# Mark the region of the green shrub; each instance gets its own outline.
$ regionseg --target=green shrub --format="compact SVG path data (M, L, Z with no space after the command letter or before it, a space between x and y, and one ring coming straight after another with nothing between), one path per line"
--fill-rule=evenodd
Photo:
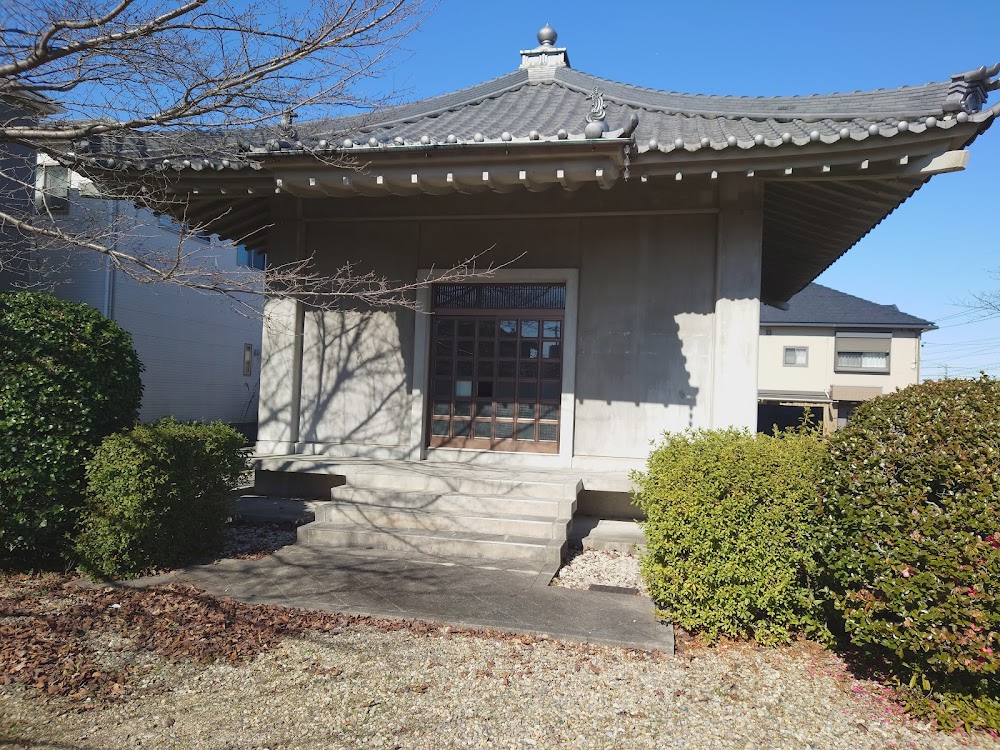
M68 538L82 500L85 463L103 436L135 424L142 394L141 367L128 332L87 306L33 293L0 294L0 536L0 567L49 563L60 558L69 548Z
M924 383L866 403L857 409L850 423L832 438L829 464L822 486L824 518L820 553L837 617L851 640L871 656L887 662L900 682L924 693L945 724L956 721L1000 730L1000 507L1000 382L984 377L976 381L952 380Z
M177 423L169 419L110 436L101 443L87 469L86 503L81 520L81 530L76 547L82 569L93 576L132 577L163 568L180 566L222 549L224 527L230 512L230 493L247 462L241 451L243 439L239 433L222 423L202 424Z
M666 435L652 452L645 472L632 474L637 486L636 502L645 510L647 549L640 563L652 597L682 627L701 632L712 641L720 636L752 638L764 643L788 642L794 633L825 639L827 634L812 587L816 488L825 448L821 437L809 428L771 436L730 429L717 431L701 430Z

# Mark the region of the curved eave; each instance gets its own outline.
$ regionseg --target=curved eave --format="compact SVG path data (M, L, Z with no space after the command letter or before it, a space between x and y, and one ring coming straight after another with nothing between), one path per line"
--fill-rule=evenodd
M765 178L762 250L762 300L778 306L798 293L873 230L935 174L963 169L969 154L963 150L992 125L1000 111L1000 105L996 105L962 128L951 131L951 139L901 139L896 142L903 149L879 151L883 161L865 160L862 169L845 164L824 166L818 175L815 170Z

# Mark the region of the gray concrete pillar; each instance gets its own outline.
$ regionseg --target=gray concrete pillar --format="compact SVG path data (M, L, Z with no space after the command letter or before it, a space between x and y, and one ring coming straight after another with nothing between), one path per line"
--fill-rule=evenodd
M719 192L720 206L716 249L715 286L715 321L711 405L711 425L715 428L734 426L756 430L757 411L758 341L759 333L763 199L762 186L756 179L738 175L725 175L720 178Z

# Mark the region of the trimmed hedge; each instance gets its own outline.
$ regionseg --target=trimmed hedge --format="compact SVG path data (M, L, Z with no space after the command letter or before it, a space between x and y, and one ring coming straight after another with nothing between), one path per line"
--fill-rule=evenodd
M761 643L787 642L798 633L826 640L828 634L822 618L822 607L813 594L816 491L825 450L822 438L814 430L804 429L770 436L732 430L698 430L666 435L651 453L645 473L632 473L638 489L635 500L649 519L643 525L648 545L640 564L653 599L675 622L712 640L722 636L757 639Z
M87 306L41 294L23 293L0 294L0 512L0 565L21 567L56 562L67 552L72 528L83 496L85 464L102 437L136 423L142 393L141 366L127 331Z
M820 549L827 583L837 619L853 643L890 667L900 684L914 689L911 698L936 713L942 724L1000 729L1000 477L1000 383L985 376L978 380L949 380L919 384L859 406L847 426L834 435L822 490L823 526Z
M224 527L230 514L230 496L240 473L246 468L242 435L222 423L201 424L179 423L169 419L110 436L101 443L87 469L87 496L76 547L82 571L97 577L133 577L167 567L177 567L222 550Z

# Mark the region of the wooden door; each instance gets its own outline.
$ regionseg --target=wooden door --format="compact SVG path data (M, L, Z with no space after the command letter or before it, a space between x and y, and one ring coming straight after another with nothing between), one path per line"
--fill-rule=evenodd
M436 306L432 324L428 444L432 447L467 448L485 450L557 453L559 447L565 288L561 285L479 285L478 294L459 297L443 295L435 287L434 301L449 300ZM460 306L464 303L520 303L520 308L496 309Z

